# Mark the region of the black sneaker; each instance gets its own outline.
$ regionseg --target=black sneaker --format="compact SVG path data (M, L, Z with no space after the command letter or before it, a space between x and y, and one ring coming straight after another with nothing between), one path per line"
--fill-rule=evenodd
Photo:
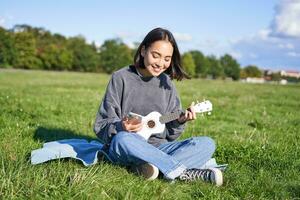
M217 186L221 186L223 183L223 176L221 170L220 170L216 168L210 168L208 169L188 169L183 172L179 177L179 180L188 181L202 180L206 182L209 182L216 185Z

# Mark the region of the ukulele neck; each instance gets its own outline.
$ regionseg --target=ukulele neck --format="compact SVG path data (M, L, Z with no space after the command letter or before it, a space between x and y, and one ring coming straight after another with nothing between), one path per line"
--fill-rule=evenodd
M183 112L179 110L174 112L173 112L169 114L164 115L159 118L160 123L164 124L172 121L178 119Z

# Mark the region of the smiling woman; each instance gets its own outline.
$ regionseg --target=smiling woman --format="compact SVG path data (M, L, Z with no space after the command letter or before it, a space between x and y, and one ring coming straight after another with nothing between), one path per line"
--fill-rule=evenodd
M169 75L172 79L175 78L178 80L182 80L184 78L190 78L186 74L181 67L181 63L180 53L176 42L171 32L158 28L149 32L144 39L138 48L134 58L134 64L136 68L142 75L149 76L157 76L164 72Z
M144 76L157 76L159 75L167 69L170 65L173 52L173 48L170 42L161 40L163 41L158 41L154 42L151 46L146 49L145 48L144 46L142 49L141 54L144 58L145 67L143 68L139 66L137 66L137 70Z
M222 185L223 181L223 176L221 171L213 165L208 164L215 150L215 143L210 137L196 137L187 139L183 141L175 141L182 133L185 127L186 122L196 119L196 113L193 102L187 110L182 111L181 103L171 79L181 80L188 77L181 67L180 54L175 40L171 32L165 29L157 28L148 33L140 45L134 58L134 64L123 68L113 73L104 97L98 111L94 126L94 130L97 135L105 144L106 149L104 149L107 157L112 163L131 167L132 170L150 180L156 179L161 171L165 179L172 180L176 179L188 181L200 180L213 183L218 186ZM177 117L171 120L165 122L158 116L171 114L179 113ZM144 138L139 132L147 128L155 131L150 133L150 137ZM158 121L166 125L162 130L154 128ZM144 119L152 113L160 113L149 120Z

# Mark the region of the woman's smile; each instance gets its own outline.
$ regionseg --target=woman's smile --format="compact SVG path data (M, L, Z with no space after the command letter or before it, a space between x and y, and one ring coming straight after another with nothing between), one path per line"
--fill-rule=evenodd
M152 68L154 72L159 73L160 73L160 72L162 68L162 67L152 65Z

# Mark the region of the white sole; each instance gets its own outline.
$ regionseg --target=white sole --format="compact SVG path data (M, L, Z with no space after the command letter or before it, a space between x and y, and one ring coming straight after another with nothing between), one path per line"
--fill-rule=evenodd
M153 172L153 173L151 177L147 178L147 180L153 180L157 178L159 174L159 171L157 167L149 163L148 164L152 166Z
M212 170L215 176L215 179L213 183L217 186L219 187L220 186L223 184L223 175L221 170L216 168L210 168L208 169Z
M137 175L142 176L147 180L153 180L157 178L159 174L159 169L155 166L154 165L149 163L146 163L140 166L136 166L132 168L132 172L133 170Z

